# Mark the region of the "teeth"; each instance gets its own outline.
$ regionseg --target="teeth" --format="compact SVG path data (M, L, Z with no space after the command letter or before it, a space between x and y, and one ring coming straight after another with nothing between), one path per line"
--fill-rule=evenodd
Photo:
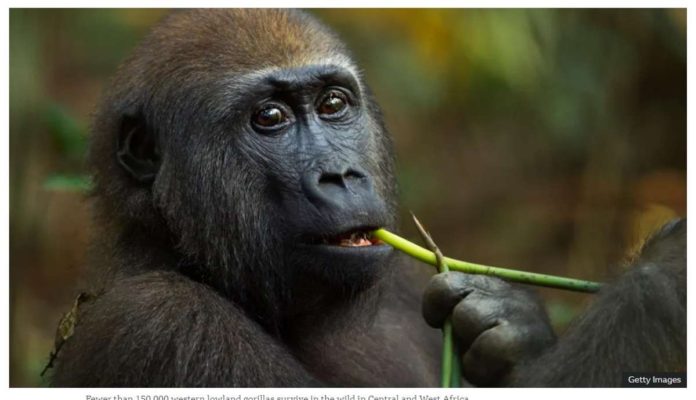
M372 245L372 242L366 238L366 233L352 233L349 238L345 239L341 239L340 246L349 247L357 247L368 246Z
M372 246L378 242L369 232L361 231L360 231L338 236L325 236L318 238L316 242L325 245L329 245L345 247L355 247Z

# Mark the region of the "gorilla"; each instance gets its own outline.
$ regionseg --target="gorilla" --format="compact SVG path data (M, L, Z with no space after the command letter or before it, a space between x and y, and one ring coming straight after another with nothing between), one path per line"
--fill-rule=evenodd
M299 11L206 9L174 12L157 25L116 73L93 119L89 159L93 179L94 225L85 290L96 295L80 307L75 330L59 352L50 380L57 387L179 387L437 386L439 379L441 337L437 329L450 314L461 353L463 378L467 384L482 386L618 386L624 371L685 371L685 247L686 223L670 223L647 243L636 264L613 284L605 286L592 306L563 337L556 339L542 305L531 292L494 278L451 272L428 276L427 268L410 262L370 235L376 227L396 230L396 195L392 144L378 107L343 43L317 20Z

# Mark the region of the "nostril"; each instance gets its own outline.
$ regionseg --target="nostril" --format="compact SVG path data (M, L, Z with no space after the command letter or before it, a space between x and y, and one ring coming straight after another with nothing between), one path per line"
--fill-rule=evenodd
M365 178L364 174L354 169L350 169L342 174L333 172L325 172L321 174L318 181L319 185L323 185L328 184L340 186L345 188L346 181L357 180Z
M318 182L320 185L327 184L331 184L340 186L344 186L344 182L343 177L341 174L335 173L323 173L320 177Z

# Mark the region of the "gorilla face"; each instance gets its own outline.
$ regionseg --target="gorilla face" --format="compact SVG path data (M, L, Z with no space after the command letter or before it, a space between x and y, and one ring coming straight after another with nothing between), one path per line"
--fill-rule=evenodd
M243 169L251 168L255 173L255 184L247 186L246 190L258 191L261 196L256 205L267 204L267 226L282 245L284 268L301 269L301 274L312 273L334 286L358 288L372 281L390 252L390 248L372 239L370 232L376 228L392 224L391 213L380 177L381 173L378 158L384 151L379 140L384 134L370 112L370 104L353 72L341 66L328 64L300 66L236 77L233 88L244 88L231 97L244 99L229 105L236 110L231 131L235 143L230 146L239 158ZM238 195L228 196L230 203L238 202ZM239 203L231 208L239 209Z
M143 233L144 241L159 237L174 244L168 255L176 258L183 271L264 315L278 312L278 304L290 303L298 287L310 285L323 294L354 294L374 284L387 264L391 249L372 239L369 233L377 227L394 227L395 189L391 143L383 125L379 111L342 45L331 32L304 14L273 10L253 10L268 19L282 20L283 32L267 32L277 37L260 40L243 35L259 30L245 10L216 11L207 19L213 22L204 27L193 24L190 14L173 14L148 37L132 59L121 68L96 119L91 156L94 167L98 205L114 219ZM118 156L113 159L100 156L112 152Z
M310 65L296 68L279 70L251 78L246 86L255 88L248 93L248 116L239 145L251 164L263 172L263 191L270 202L289 257L298 265L328 277L355 283L372 275L384 261L390 249L372 239L370 231L392 222L384 195L375 188L375 177L380 174L379 166L371 160L379 154L378 136L383 134L371 116L357 79L350 70L334 65Z

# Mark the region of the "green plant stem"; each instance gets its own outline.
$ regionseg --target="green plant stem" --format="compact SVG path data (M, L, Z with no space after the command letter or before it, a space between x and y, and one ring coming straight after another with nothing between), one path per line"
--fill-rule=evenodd
M511 269L489 266L466 262L447 257L443 260L451 270L474 274L491 275L511 281L540 286L550 287L574 291L591 293L597 292L602 285L596 282L574 279L563 277L522 271ZM437 259L434 253L399 236L384 229L379 229L373 232L374 236L379 239L414 258L431 265L437 266Z
M454 346L452 326L451 320L449 317L445 322L442 329L443 339L441 377L441 387L446 388L452 387L453 361L455 356L453 352Z
M462 373L460 349L456 342L453 345L453 349L451 353L453 358L452 366L451 371L451 378L450 385L452 388L456 388L461 387L461 373Z
M443 343L441 373L441 387L446 388L453 388L460 387L461 381L460 377L461 369L461 362L456 344L453 337L454 335L452 326L451 317L447 317L442 329L443 337ZM413 220L423 240L435 255L436 261L436 266L439 272L447 272L449 269L444 256L430 235L417 218L416 216L412 214Z

